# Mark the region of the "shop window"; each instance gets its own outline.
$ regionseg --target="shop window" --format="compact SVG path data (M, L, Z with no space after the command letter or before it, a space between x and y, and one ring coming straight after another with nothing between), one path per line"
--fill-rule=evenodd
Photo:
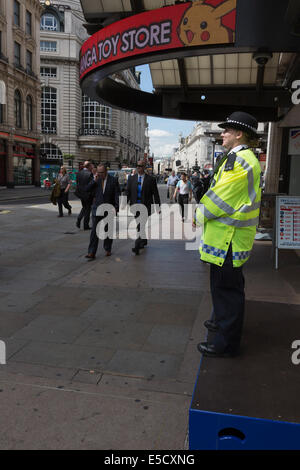
M57 130L57 92L56 88L48 87L44 87L42 91L41 115L42 121L42 132L46 134L56 134Z
M31 131L33 128L33 105L32 98L29 94L26 99L26 111L27 125L27 129Z
M14 97L14 101L15 121L15 125L17 128L21 128L22 126L22 99L21 94L19 90L16 90L15 93Z
M31 158L19 157L14 157L13 159L14 173L14 184L17 185L31 185L32 183L32 160Z

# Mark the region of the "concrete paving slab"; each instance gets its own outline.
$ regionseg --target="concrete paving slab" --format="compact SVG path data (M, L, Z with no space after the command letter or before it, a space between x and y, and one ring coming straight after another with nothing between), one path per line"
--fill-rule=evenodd
M121 320L117 321L115 320L108 325L107 322L103 323L99 320L95 320L92 325L88 327L85 331L78 336L74 344L106 347L116 349L128 349L136 350L141 348L146 341L152 329L153 324L139 323L132 321Z
M50 315L41 315L32 321L31 321L29 325L19 330L14 336L14 338L33 340L37 338L41 341L59 343L73 343L79 335L90 325L90 322L85 319L72 317L72 318L62 316Z
M129 320L137 319L140 315L144 305L143 299L133 300L126 300L106 299L102 299L92 303L90 307L81 313L81 318L86 318L90 320L99 320L103 323L111 323L112 321ZM102 291L100 295L102 296Z
M163 325L154 325L149 336L148 337L142 348L143 351L171 354L176 354L183 355L189 338L191 328L190 327L174 325Z
M73 375L72 379L72 383L77 383L77 382L81 383L94 384L98 384L102 378L103 374L93 370L88 370L90 371L84 370L79 370Z
M49 387L19 383L11 384L0 382L1 392L0 410L2 418L3 427L0 433L0 448L13 450L22 449L58 449L120 449L178 449L182 448L186 432L187 422L187 415L185 411L190 398L181 397L180 407L177 403L171 403L168 407L155 396L151 399L146 400L134 399L120 396L114 397L85 392L79 392L56 387ZM8 401L13 405L14 413L6 405ZM170 435L170 429L177 430Z
M94 346L92 349L90 346L67 344L55 343L54 342L48 343L36 341L31 341L18 352L11 357L11 361L18 362L43 365L55 367L78 369L104 370L114 354L116 350Z
M18 295L18 292L13 294L5 294L5 299L1 302L0 300L0 312L16 312L23 313L27 311L37 304L42 301L43 297L35 293L33 294L26 294L22 293L22 295ZM34 312L31 312L32 316L34 316Z
M163 354L140 351L118 350L108 364L105 372L109 371L111 373L120 373L136 377L144 377L176 378L180 364L182 360L182 355L177 355Z
M165 325L172 325L191 326L193 323L197 314L197 308L179 303L173 304L171 308L169 303L161 302L150 302L145 305L144 310L139 319L139 321L144 322L148 322L150 318L153 323Z

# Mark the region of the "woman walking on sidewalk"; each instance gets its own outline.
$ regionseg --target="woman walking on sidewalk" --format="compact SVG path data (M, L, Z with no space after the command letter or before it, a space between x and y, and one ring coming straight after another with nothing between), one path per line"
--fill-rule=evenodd
M69 203L68 200L69 191L71 183L69 175L67 174L66 167L62 166L58 175L57 180L57 181L60 186L60 195L57 200L58 205L59 213L58 217L63 217L63 205L68 211L68 215L72 214L71 208L72 210L72 208Z
M182 219L183 223L185 219L184 210L184 206L190 202L191 202L192 198L192 187L191 182L187 179L187 175L184 171L181 175L181 180L177 183L175 191L173 197L175 201L176 199L177 192L179 192L178 201L179 205L180 205L182 217Z

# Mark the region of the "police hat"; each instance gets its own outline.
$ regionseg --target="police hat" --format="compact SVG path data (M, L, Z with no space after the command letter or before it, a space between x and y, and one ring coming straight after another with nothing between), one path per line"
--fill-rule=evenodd
M228 128L240 130L246 132L252 136L257 136L258 123L255 117L245 112L239 111L233 113L228 117L227 117L225 122L219 124L219 127L224 128L222 129Z

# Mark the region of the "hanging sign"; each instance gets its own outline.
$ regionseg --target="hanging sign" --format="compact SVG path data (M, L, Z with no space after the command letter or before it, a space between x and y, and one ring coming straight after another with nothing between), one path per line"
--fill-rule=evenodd
M294 128L289 130L289 143L288 154L291 155L300 155L300 128Z
M277 247L281 248L300 249L300 197L288 196L281 196L277 198L277 212L276 216L277 224Z
M114 23L100 30L90 37L82 46L80 56L80 80L84 78L86 74L109 63L130 57L167 50L196 46L206 46L233 43L235 34L236 4L237 0L211 0L206 3L202 0L192 2L188 2L149 11L129 17Z

